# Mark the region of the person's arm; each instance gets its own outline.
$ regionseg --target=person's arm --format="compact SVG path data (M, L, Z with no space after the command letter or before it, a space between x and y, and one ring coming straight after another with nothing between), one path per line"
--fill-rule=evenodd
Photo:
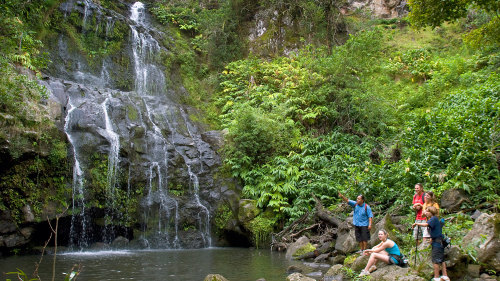
M348 198L343 195L339 192L338 193L339 197L340 197L346 202L350 201L349 200Z
M384 241L386 242L381 242L380 244L375 247L374 247L371 249L366 250L364 251L368 254L372 253L376 253L380 252L384 250L390 246L392 246L388 244L391 243L388 241Z
M371 230L372 226L372 217L369 217L369 222L368 229Z
M415 202L413 205L413 209L418 210L422 208L423 207L422 203L418 202Z
M364 255L370 255L370 253L375 252L378 248L382 246L383 242L380 243L372 248L373 249L367 249L363 251Z
M412 224L412 228L416 227L414 226L418 226L427 227L428 225L428 223L426 222L422 222L424 223L414 223Z

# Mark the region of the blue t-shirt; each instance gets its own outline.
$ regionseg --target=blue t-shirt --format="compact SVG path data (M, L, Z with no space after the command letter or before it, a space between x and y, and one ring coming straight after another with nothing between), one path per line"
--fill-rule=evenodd
M350 200L349 199L348 204L353 207L354 207L353 222L354 226L368 226L369 224L369 218L373 218L373 215L370 206L368 206L365 202L361 205L357 205L356 201ZM366 211L365 208L365 204L366 206Z
M442 238L442 225L437 216L433 216L427 221L430 235L432 239L441 238Z

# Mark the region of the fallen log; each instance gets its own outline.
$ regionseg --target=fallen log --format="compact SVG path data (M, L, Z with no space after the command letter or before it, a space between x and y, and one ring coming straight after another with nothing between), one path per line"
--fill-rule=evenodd
M341 223L342 221L331 214L331 212L324 208L321 202L317 197L312 194L312 196L316 202L316 207L315 205L316 211L315 216L320 219L331 225L335 227L338 227Z

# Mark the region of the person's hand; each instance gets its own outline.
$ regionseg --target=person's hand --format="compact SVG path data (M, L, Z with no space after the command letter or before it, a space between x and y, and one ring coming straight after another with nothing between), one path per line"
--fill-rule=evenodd
M367 250L369 249L363 251L363 255L368 256L371 254L372 250Z
M413 223L412 226L413 229L416 225L416 223Z
M372 226L373 225L369 224L368 229L369 230L371 230Z

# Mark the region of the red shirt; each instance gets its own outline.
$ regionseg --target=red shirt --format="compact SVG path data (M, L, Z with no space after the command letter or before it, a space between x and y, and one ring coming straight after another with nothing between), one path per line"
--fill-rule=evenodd
M412 204L421 203L422 205L424 204L423 197L424 193L423 193L419 195L415 194L413 197L413 201ZM423 210L421 207L419 211L418 209L416 216L416 220L425 220L426 218L422 216Z

